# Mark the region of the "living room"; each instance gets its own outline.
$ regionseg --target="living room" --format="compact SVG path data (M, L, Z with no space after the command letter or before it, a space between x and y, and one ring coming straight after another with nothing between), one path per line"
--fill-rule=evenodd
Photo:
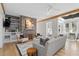
M65 3L67 4L61 3L62 4L58 3L0 3L0 14L1 12L0 17L1 17L0 26L1 26L0 29L1 36L0 41L0 55L5 56L78 56L79 54L78 49L79 51L79 19L78 21L79 17L79 4L75 3Z

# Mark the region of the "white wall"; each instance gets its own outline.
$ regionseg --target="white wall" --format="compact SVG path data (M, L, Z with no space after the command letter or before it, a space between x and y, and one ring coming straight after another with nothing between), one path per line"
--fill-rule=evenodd
M53 21L51 18L52 22L52 29L53 35L55 38L58 34L58 20L57 19L53 19Z
M37 33L39 33L44 36L46 36L46 22L40 22L38 23L37 24Z
M52 26L51 24L52 28L52 36L57 36L58 32L58 31L57 27L58 29L57 24L57 20L55 18L54 20L50 19L50 20L42 22L38 22L37 25L37 33L39 33L44 36L46 36L46 23L48 22L52 22Z
M3 11L0 3L0 48L4 47L3 46L3 22L4 16Z

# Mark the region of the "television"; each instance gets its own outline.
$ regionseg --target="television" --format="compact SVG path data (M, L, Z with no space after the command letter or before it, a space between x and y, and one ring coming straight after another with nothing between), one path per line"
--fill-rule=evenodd
M3 27L10 27L10 22L11 24L10 17L7 18L7 20L6 18L4 22L3 20Z

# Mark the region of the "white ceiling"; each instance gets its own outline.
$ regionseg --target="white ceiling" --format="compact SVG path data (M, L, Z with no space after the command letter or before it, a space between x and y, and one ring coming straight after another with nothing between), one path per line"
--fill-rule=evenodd
M4 3L4 5L5 13L8 14L16 16L22 15L26 16L30 16L38 19L40 18L49 17L47 16L52 16L65 12L75 9L79 8L79 4L77 3L71 3L73 4L65 3Z

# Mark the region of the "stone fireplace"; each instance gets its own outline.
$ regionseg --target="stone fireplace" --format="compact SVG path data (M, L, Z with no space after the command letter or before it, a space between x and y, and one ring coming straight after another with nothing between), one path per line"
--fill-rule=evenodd
M21 30L23 33L24 37L30 38L29 39L29 40L33 39L36 34L36 19L34 18L23 16L21 16Z

